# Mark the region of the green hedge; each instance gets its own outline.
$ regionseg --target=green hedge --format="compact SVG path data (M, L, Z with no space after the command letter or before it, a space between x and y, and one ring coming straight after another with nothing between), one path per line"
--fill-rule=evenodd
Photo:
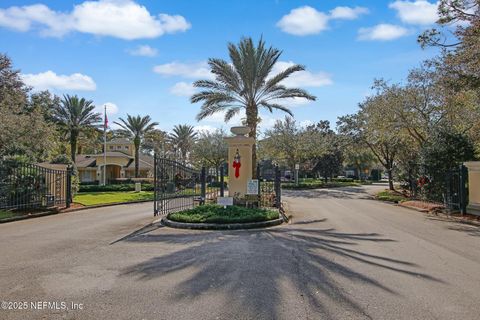
M217 205L203 205L195 207L195 208L169 214L168 218L174 221L192 223L218 223L222 224L231 223L243 223L267 221L279 218L279 213L276 211L259 208L248 208L236 206L229 206L225 208Z
M79 192L107 192L134 191L135 189L135 184L110 184L108 185L80 185ZM154 188L153 184L142 184L141 186L141 190L144 191L152 191L155 189Z
M220 188L221 186L221 182L219 181L215 181L210 183L206 186L208 187L213 188ZM222 183L224 184L224 188L227 188L227 184L226 182Z
M329 188L341 187L354 186L359 186L360 184L361 183L353 182L326 182L328 183L320 182L312 182L308 183L298 183L300 184L296 185L293 183L285 183L280 186L284 189L310 189Z
M376 197L378 200L392 202L397 203L405 201L410 199L407 198L403 195L397 192L388 190L384 190L386 191L382 191L377 194Z

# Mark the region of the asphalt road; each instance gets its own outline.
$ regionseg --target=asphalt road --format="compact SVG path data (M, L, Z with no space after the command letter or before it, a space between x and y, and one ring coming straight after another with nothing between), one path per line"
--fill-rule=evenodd
M265 230L220 232L175 230L164 227L147 229L123 238L151 221L152 203L96 209L0 225L0 301L28 302L28 310L0 310L0 319L409 319L478 319L480 315L480 229L368 199L368 193L377 187L284 192L293 223ZM31 302L44 302L64 302L69 309L73 301L82 310L32 310Z

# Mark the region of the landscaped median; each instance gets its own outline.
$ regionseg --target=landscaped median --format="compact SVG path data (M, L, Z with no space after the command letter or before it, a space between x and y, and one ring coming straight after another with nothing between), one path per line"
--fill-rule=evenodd
M198 229L247 229L252 228L267 227L280 224L284 221L280 216L278 211L269 209L259 208L248 208L237 206L229 206L225 207L213 205L204 205L178 212L171 213L162 219L162 223L168 226L177 228Z
M418 211L425 212L440 211L446 208L441 203L437 203L433 202L414 199L408 197L404 194L398 191L392 190L385 190L376 194L376 199L378 200L395 203L408 208L414 209Z

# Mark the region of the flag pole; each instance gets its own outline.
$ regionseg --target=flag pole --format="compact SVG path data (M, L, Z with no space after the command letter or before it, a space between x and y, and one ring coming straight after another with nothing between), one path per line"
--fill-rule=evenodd
M107 151L106 138L107 117L106 112L106 105L104 105L104 170L103 181L103 185L106 185L106 155Z

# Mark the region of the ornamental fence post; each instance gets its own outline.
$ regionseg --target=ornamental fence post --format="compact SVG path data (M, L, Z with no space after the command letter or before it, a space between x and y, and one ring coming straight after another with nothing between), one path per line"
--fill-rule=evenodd
M205 204L206 194L206 168L204 167L202 167L201 172L201 178L200 176L201 184L201 198L200 203L201 205Z
M220 197L224 197L224 192L225 188L224 181L224 166L222 162L222 165L220 167Z
M72 166L68 166L66 172L66 198L65 200L66 208L70 208L72 200L72 182L73 168Z
M274 184L275 192L275 205L277 208L281 208L281 176L279 166L278 168L278 164L275 168L275 180Z

